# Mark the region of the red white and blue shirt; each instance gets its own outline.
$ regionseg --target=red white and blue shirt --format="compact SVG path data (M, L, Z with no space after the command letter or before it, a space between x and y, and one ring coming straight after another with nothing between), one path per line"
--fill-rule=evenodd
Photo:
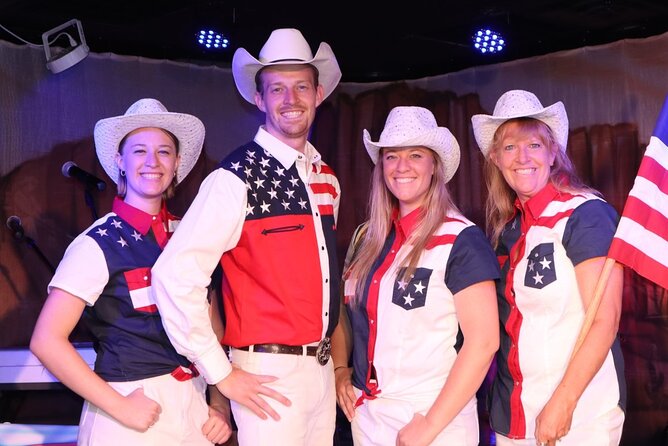
M222 283L223 303L226 320L223 343L235 347L264 343L303 345L314 343L331 334L338 320L338 269L336 255L335 232L341 188L334 173L308 141L302 154L272 136L261 127L253 141L236 149L205 180L169 245L154 267L154 290L169 335L177 349L193 361L209 383L219 382L229 374L231 367L210 327L205 296L210 277L218 262L222 264L223 278Z
M171 373L180 366L189 366L188 360L176 352L165 333L157 308L150 292L151 282L150 270L178 223L178 219L169 213L164 204L159 214L151 215L131 206L117 197L114 202L112 211L98 220L71 242L47 289L59 288L84 300L87 304L83 317L93 337L96 354L95 372L108 382L133 381Z
M585 312L575 273L575 266L588 259L606 256L616 227L617 214L612 206L593 194L584 193L574 194L559 192L549 183L543 190L523 204L516 202L517 212L504 228L496 251L502 270L502 278L497 284L497 291L501 329L501 341L496 360L497 371L490 393L490 421L495 431L511 438L533 438L536 418L563 377L584 318ZM617 340L600 369L583 393L573 415L572 426L578 426L625 403L625 387L623 377L623 360Z
M446 381L463 341L455 308L453 295L478 282L499 279L499 270L492 247L482 231L460 213L451 213L435 233L419 260L414 274L403 280L399 279L402 261L413 246L405 244L418 221L420 208L400 219L396 219L379 257L372 267L364 288L362 298L357 307L348 304L347 310L351 322L353 337L353 385L363 391L363 398L384 398L433 403ZM356 287L355 281L347 280L345 284L346 301L351 297Z

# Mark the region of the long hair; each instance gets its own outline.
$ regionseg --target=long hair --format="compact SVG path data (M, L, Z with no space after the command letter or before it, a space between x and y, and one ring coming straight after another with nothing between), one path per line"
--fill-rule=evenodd
M365 233L361 238L354 257L344 273L344 277L348 280L357 280L355 294L351 300L352 306L358 304L364 291L364 287L374 263L380 255L384 244L392 228L392 216L399 203L397 199L390 191L385 182L383 172L383 158L381 149L381 155L373 170L368 209L368 219ZM440 157L434 152L429 150L434 160L434 172L424 202L419 211L419 221L406 243L411 246L410 250L401 262L400 267L406 268L401 275L401 279L407 278L414 273L419 259L433 234L443 222L449 211L458 211L451 197L444 179L443 165Z
M127 180L125 176L121 175L121 171L119 168L117 187L117 195L122 198L125 198L127 191ZM172 181L168 187L162 195L164 200L171 199L174 195L178 182L176 173L175 172ZM177 158L180 150L179 141L174 134L167 130L162 128L158 128L171 138L175 146ZM122 156L127 139L132 132L128 132L120 142L118 151Z
M599 192L583 183L577 174L571 160L560 145L558 144L550 127L541 121L533 118L514 118L503 123L495 133L490 150L485 161L484 171L488 192L486 203L486 212L487 232L493 246L496 247L504 227L509 220L514 215L515 209L514 204L518 194L509 186L499 169L490 158L491 154L502 149L501 144L506 135L511 131L521 135L536 134L544 145L556 153L554 164L551 168L548 181L560 192L569 193L578 193L589 192L600 196Z

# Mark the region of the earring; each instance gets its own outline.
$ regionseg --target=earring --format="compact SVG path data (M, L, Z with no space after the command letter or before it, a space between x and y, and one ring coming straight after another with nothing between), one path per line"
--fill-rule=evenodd
M126 172L124 170L120 170L120 176L124 177L126 176Z

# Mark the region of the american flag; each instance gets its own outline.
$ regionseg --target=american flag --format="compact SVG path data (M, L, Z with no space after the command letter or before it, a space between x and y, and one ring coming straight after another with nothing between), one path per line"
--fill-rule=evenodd
M624 207L620 221L608 253L609 257L631 268L639 274L664 288L668 288L668 97L667 97L644 155L637 175Z

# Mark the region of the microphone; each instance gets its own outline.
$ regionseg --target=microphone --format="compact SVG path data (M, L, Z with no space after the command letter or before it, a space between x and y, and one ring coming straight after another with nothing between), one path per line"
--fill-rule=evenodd
M21 223L21 219L16 215L12 215L7 219L6 224L8 228L12 231L14 239L19 240L23 238L25 233Z
M66 177L71 178L75 178L83 182L87 186L93 187L101 191L106 188L106 183L102 180L80 168L79 166L72 161L68 161L62 165L62 174Z

